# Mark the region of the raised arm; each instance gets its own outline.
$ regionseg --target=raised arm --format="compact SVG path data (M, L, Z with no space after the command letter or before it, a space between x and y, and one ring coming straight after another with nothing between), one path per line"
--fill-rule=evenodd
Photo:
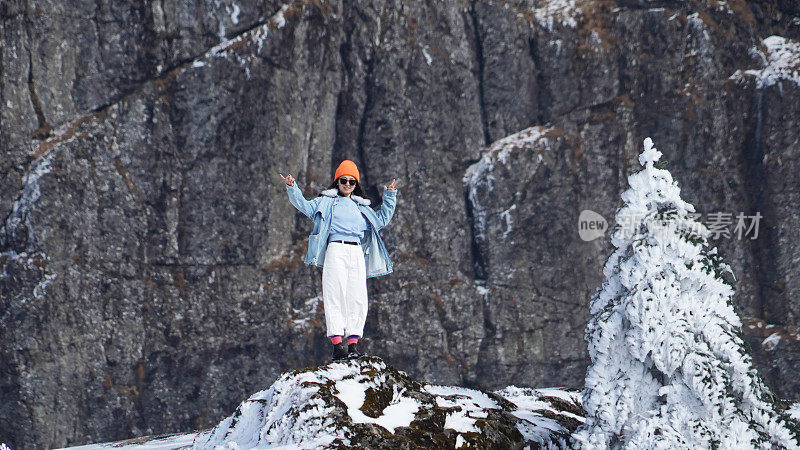
M390 221L393 216L395 209L397 197L397 192L395 184L397 180L392 180L392 183L384 186L383 195L383 201L380 209L378 212L378 223L379 229L384 228Z
M307 217L312 218L315 211L318 205L319 198L311 200L306 200L296 183L291 174L290 174L285 177L281 174L279 174L286 184L287 193L291 204Z

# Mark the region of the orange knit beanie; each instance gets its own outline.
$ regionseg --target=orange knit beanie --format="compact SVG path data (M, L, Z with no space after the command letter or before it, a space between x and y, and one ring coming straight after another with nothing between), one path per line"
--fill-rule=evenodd
M359 171L356 165L353 161L349 160L344 160L338 167L335 172L334 179L335 180L344 175L348 175L354 177L356 181L360 183Z

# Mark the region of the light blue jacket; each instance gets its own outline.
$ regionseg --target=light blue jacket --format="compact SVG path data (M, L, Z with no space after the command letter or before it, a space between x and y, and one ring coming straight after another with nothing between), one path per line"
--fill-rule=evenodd
M339 201L352 201L339 195L337 189L330 189L323 191L321 196L307 201L295 181L291 186L286 186L290 202L301 212L314 221L314 228L309 238L307 254L304 260L305 264L322 267L324 263L333 214L333 209ZM370 206L370 200L351 194L351 198L356 201L359 209L366 219L368 226L361 241L361 247L364 253L367 278L384 275L392 272L392 265L383 241L378 232L388 224L394 213L397 196L397 190L384 189L382 207L376 212Z

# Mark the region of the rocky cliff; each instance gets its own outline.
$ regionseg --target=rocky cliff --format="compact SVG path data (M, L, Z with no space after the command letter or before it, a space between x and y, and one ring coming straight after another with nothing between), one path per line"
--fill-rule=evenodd
M396 267L393 275L370 280L370 312L364 344L367 350L424 381L494 389L509 385L581 387L587 362L583 330L588 317L587 300L602 279L601 267L611 248L607 236L587 243L578 237L578 213L589 208L610 220L645 135L654 137L687 196L707 220L715 213L731 214L730 234L714 241L738 278L736 300L750 324L745 330L768 382L782 398L798 396L800 280L797 275L800 129L800 6L786 0L744 1L569 0L547 1L175 1L12 0L0 3L0 151L0 343L0 440L16 448L50 447L201 428L216 424L246 395L286 371L327 359L318 271L302 264L310 223L291 208L276 172L293 172L309 198L330 182L332 170L343 157L358 161L369 197L380 201L380 184L397 177L401 191L396 216L383 234ZM763 216L756 240L733 232L738 213Z

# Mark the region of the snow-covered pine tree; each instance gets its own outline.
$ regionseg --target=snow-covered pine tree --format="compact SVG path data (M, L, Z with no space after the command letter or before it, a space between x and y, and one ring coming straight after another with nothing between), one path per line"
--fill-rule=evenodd
M733 284L726 276L733 273L717 254L716 247L708 251L708 229L693 217L694 207L680 198L680 190L669 172L654 165L662 155L647 137L639 161L644 169L628 177L630 187L622 195L624 206L617 211L616 223L631 225L618 228L611 237L615 250L602 269L606 278L589 303L592 316L586 330L591 364L587 371L583 401L587 416L586 422L573 436L576 445L585 449L628 448L800 448L800 433L797 426L779 406L757 373L741 335L741 320L733 304Z

